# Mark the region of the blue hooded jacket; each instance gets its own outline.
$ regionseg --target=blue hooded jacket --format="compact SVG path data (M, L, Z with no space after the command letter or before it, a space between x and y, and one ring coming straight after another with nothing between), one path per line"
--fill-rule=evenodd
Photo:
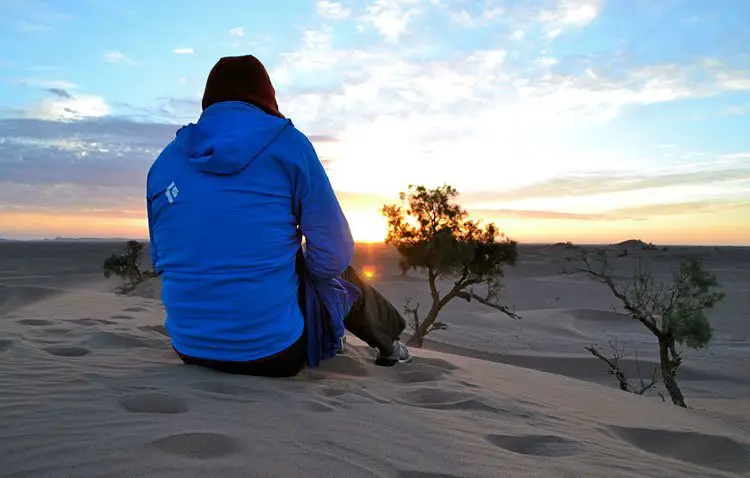
M149 171L147 183L147 205L152 261L156 272L162 276L162 299L166 309L166 327L176 350L189 356L222 361L251 361L279 353L299 339L303 331L305 318L298 302L299 280L295 265L303 234L306 241L304 267L307 280L326 291L349 264L353 255L353 241L349 227L326 174L310 142L289 120L274 117L247 103L230 101L217 103L205 109L198 122L181 128L174 139L157 158ZM334 295L321 300L322 305L340 304L331 317L340 322L351 306L352 294ZM310 338L313 346L320 347L320 334Z

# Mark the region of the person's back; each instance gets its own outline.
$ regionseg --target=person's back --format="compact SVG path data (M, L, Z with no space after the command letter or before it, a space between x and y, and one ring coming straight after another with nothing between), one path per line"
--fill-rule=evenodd
M327 176L309 140L279 112L270 78L260 61L249 55L221 58L209 74L203 99L203 113L197 123L182 128L153 164L147 178L147 206L152 262L162 281L162 298L167 313L166 326L176 352L186 364L205 366L233 373L279 377L293 376L307 363L313 366L323 357L334 355L344 327L378 351L375 364L388 366L412 360L406 347L398 340L406 324L396 308L371 286L362 282L350 265L354 247L351 232ZM302 236L306 239L305 254L300 253Z
M167 313L166 325L176 350L182 354L203 359L238 362L255 360L273 355L291 346L302 336L304 320L298 302L298 279L295 269L295 257L300 247L301 233L307 238L307 266L313 276L321 280L335 278L347 268L353 253L353 242L348 226L323 169L309 141L285 119L268 114L256 106L241 101L220 101L207 107L198 122L180 129L174 141L161 153L149 172L147 189L154 267L162 276L162 297Z

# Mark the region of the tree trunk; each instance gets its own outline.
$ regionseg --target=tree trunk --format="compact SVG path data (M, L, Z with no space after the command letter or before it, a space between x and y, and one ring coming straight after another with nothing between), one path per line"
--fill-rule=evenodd
M439 303L433 303L433 305L429 312L417 329L407 342L407 346L419 348L423 348L424 339L437 317L440 308Z
M424 339L420 336L418 331L415 331L412 335L407 341L406 345L409 347L418 348L422 348L423 346Z
M660 363L663 382L669 394L673 404L687 409L684 399L684 397L677 383L675 376L677 371L671 359L669 349L669 339L665 338L659 338Z

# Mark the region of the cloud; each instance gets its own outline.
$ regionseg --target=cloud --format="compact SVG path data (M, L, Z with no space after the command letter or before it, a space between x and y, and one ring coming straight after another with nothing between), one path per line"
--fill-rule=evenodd
M46 99L21 111L21 116L28 118L56 121L75 121L87 118L97 118L107 116L111 111L109 106L101 96L80 95L75 98L68 94L69 97L62 96L58 93L68 93L61 89L57 94L58 98L52 99Z
M750 72L746 71L724 71L716 73L717 84L722 88L731 91L750 91Z
M334 20L342 20L348 18L351 14L351 10L343 6L341 2L325 0L318 0L317 5L317 11L320 16Z
M235 27L229 30L229 32L230 36L237 37L241 37L245 36L245 29L242 27Z
M47 92L48 91L58 97L70 100L71 99L73 99L73 96L67 91L61 88L56 88L52 87L54 88L48 88Z
M114 50L103 53L103 58L109 63L116 64L120 64L128 66L136 66L137 62L125 55L119 51Z
M589 24L597 17L601 10L602 0L560 0L556 8L549 10L544 10L540 12L538 17L540 21L550 24L567 25L580 27Z
M174 54L183 55L187 55L192 54L194 53L194 49L189 47L183 47L179 48L175 48L173 51Z
M537 19L544 27L548 38L553 39L563 33L566 28L573 27L580 28L589 24L595 20L601 12L603 0L560 0L554 8L540 11L537 15Z
M75 84L67 81L57 80L48 80L29 78L20 79L10 80L10 83L26 85L26 86L35 87L46 89L51 89L53 88L69 90L78 88Z
M518 30L514 30L510 37L510 39L518 41L518 40L522 40L524 37L524 31L520 29L516 29Z
M727 108L722 115L727 116L742 116L750 114L750 105L746 106L737 105Z
M546 57L540 57L534 62L537 64L541 65L545 67L550 67L556 65L560 63L560 60L556 58Z
M678 186L701 185L731 181L745 180L750 181L750 166L742 165L743 156L731 155L724 160L737 160L738 166L721 169L705 169L688 172L675 172L650 176L630 174L596 173L562 175L529 185L502 191L480 191L462 195L465 201L472 203L517 201L527 199L570 197L575 196L585 196L608 193L624 192Z
M371 4L367 7L365 13L360 19L365 24L374 27L388 42L397 43L415 16L420 12L416 6L420 0L373 0Z
M651 204L643 206L615 209L610 212L614 215L631 216L643 218L658 216L665 216L687 214L723 213L729 210L738 209L746 209L750 207L746 201L730 201L714 200L712 201L703 201L699 202L693 201L682 202L667 204Z
M48 25L38 23L34 23L26 21L22 21L19 25L19 27L22 31L30 33L36 33L43 32L51 30L51 27Z
M518 218L522 219L565 220L588 221L607 221L620 219L624 218L611 215L599 214L583 214L542 210L499 209L469 209L468 212L472 215L477 215L490 218L494 220L499 219Z
M34 119L0 119L0 168L3 172L0 187L0 205L17 210L36 210L41 207L89 210L93 208L116 211L143 207L143 191L147 170L162 148L174 138L178 126L155 123L138 123L122 118L102 117L82 120L74 123Z

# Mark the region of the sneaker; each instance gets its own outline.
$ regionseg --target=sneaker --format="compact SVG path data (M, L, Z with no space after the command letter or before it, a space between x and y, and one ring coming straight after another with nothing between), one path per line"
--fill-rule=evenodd
M347 336L343 336L339 339L339 343L337 345L336 351L336 355L340 355L345 353L346 337Z
M400 341L396 340L393 344L393 351L388 355L383 355L381 351L378 351L378 355L375 361L376 365L389 367L401 363L408 363L412 361L412 357L409 353L408 348Z

